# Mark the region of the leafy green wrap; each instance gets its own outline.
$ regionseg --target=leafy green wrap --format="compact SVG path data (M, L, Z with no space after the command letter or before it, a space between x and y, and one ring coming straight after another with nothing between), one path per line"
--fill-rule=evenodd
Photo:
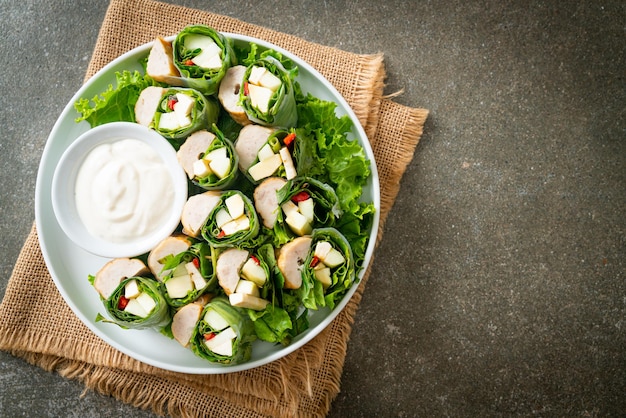
M333 188L327 184L310 177L296 177L285 184L282 188L277 191L277 198L279 209L277 213L277 219L274 227L275 245L279 246L289 241L295 236L308 235L313 229L323 227L331 227L342 214L337 196ZM307 226L303 228L297 228L292 218L299 215L292 214L290 210L294 210L307 219Z
M279 60L270 55L266 55L247 67L243 80L243 87L240 91L239 102L250 120L255 123L268 126L277 126L286 128L295 127L298 121L298 115L294 91L294 80L297 74L297 67L287 70ZM262 68L279 80L263 85L256 81L253 72L257 68Z
M108 299L101 299L106 310L113 322L123 328L140 329L154 328L159 330L169 324L171 319L169 307L160 289L159 283L155 279L144 277L131 277L122 280L118 286ZM139 296L131 299L126 297L126 284L133 281L136 282L139 293ZM145 298L149 298L155 305L147 312L145 312L145 305L153 305L148 299L147 303ZM99 315L97 321L108 321L103 317ZM137 310L142 312L140 316L136 314ZM144 308L137 308L138 304Z
M238 167L238 154L235 152L233 143L218 129L216 125L213 125L213 131L216 137L202 155L202 159L207 160L212 155L219 154L223 148L229 161L228 169L218 175L215 171L210 169L215 160L209 160L209 169L205 175L201 176L196 176L192 179L193 183L206 190L222 190L228 188L237 180L239 172Z
M217 122L219 114L219 106L216 100L211 97L206 97L199 91L189 88L182 88L172 87L165 90L162 95L153 118L151 125L153 129L176 145L181 141L192 133L202 129L208 129ZM189 114L180 113L175 110L178 103L182 103L187 101L186 97L191 98L193 102L189 110Z
M304 262L302 270L302 284L297 292L301 297L304 306L310 309L326 306L332 309L354 283L356 278L352 249L347 239L337 230L333 228L320 228L314 230L311 235L312 240L310 252ZM335 260L331 263L330 256L318 254L320 250L318 243L329 243L331 248L340 254L339 260Z
M241 167L244 174L252 184L256 185L268 177L294 178L296 174L297 160L294 160L291 149L293 148L292 143L295 137L293 130L279 129L270 133L267 138L266 142L261 145L258 150L255 157L250 163L248 167ZM278 164L267 163L275 158ZM245 141L240 136L237 141ZM263 168L263 166L268 167L272 169ZM239 143L238 146L243 146Z
M193 331L190 342L190 348L196 355L213 363L228 364L240 364L250 359L252 348L252 342L256 339L253 323L245 312L238 308L231 306L227 299L221 297L217 297L207 304L201 313L201 317ZM211 316L215 317L215 313L221 317L221 321L217 321L219 326L212 326L216 321L210 319ZM223 321L227 324L219 325Z
M224 35L205 25L191 25L182 29L177 35L172 44L174 64L180 72L184 85L197 90L208 96L213 95L218 91L219 85L226 72L232 65L236 65L237 61L230 39L226 38Z
M176 255L167 255L163 261L163 270L170 270L170 272L161 279L162 293L169 306L180 307L192 302L205 293L211 290L216 286L217 280L215 273L215 266L216 258L214 249L206 243L199 242L194 244L187 250Z
M239 190L229 190L221 193L220 201L210 213L200 231L203 238L211 245L215 247L243 246L247 243L252 242L258 235L260 228L260 223L254 207L250 199ZM229 202L236 200L240 199L243 203L243 212L233 213L233 206L229 207Z
M264 286L259 289L261 298L271 301L266 308L260 311L248 309L248 315L253 321L256 335L261 340L273 343L280 343L286 346L291 340L291 331L294 327L293 320L288 309L297 310L298 306L287 306L287 310L283 306L283 297L282 292L284 281L277 266L274 251L274 247L270 244L265 244L258 248L256 255L261 265L269 278Z

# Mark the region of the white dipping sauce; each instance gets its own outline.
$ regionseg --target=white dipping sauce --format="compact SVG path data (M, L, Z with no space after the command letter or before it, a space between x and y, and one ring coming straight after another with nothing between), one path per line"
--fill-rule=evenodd
M78 171L75 187L75 199L79 216L90 233L107 241L122 243L148 235L164 224L169 214L169 209L174 197L173 182L165 164L158 154L148 145L136 139L122 139L114 142L99 145L89 152Z

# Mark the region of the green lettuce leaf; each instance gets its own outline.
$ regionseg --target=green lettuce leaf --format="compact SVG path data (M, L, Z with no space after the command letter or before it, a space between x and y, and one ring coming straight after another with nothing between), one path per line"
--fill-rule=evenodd
M92 128L106 123L120 121L135 122L135 118L134 107L142 90L150 86L160 85L149 76L144 76L138 71L132 72L126 70L122 72L116 72L116 88L111 83L105 91L95 96L91 99L81 98L74 104L74 108L80 115L75 122L87 121Z

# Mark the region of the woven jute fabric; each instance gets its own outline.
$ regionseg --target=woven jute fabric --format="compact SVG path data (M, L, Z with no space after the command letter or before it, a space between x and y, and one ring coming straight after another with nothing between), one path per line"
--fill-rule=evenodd
M124 402L164 415L181 416L249 417L272 416L325 416L338 392L352 324L369 275L368 271L348 305L324 331L300 349L272 363L247 371L217 375L198 375L170 372L137 361L111 347L90 331L73 313L57 290L42 256L34 224L12 271L0 309L0 348L43 368L83 382L86 387L117 398ZM360 55L308 42L295 37L217 14L146 0L112 0L106 14L86 76L86 80L109 62L123 53L156 37L174 34L187 25L200 23L209 25L220 31L248 35L271 42L297 55L322 73L347 100L365 129L374 152L380 178L381 198L379 239L382 235L385 221L397 194L401 177L412 158L428 114L426 110L403 106L382 97L385 73L382 54Z

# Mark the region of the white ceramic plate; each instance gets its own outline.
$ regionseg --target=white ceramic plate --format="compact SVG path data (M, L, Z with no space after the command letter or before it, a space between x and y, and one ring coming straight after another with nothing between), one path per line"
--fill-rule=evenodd
M172 371L197 374L218 374L245 370L272 362L298 349L322 331L338 314L345 306L356 290L357 283L350 289L340 303L331 311L325 308L310 314L310 329L301 334L287 347L258 341L254 343L252 357L247 363L225 366L207 362L179 344L155 331L145 330L125 330L113 324L95 321L96 315L105 311L97 293L90 284L87 278L89 274L95 274L109 259L96 256L75 245L62 231L54 215L52 205L51 186L54 170L63 153L73 140L91 127L87 122L75 123L75 119L79 116L72 105L80 98L90 98L102 92L110 85L116 86L115 73L124 70L142 70L138 60L148 55L151 46L149 43L127 52L110 63L89 80L74 96L65 107L49 135L41 160L37 177L35 203L36 226L44 259L58 290L72 310L88 328L110 345L133 358L156 367ZM326 79L308 64L289 52L272 44L253 38L235 34L224 33L238 44L253 42L262 47L274 49L294 61L299 68L298 80L304 92L309 92L320 99L337 102L336 115L348 115L354 122L352 136L361 143L371 164L371 175L363 193L363 200L374 202L377 211L375 216L362 270L359 275L360 279L370 262L374 248L378 228L380 203L379 182L374 156L366 136L354 113L344 99Z

